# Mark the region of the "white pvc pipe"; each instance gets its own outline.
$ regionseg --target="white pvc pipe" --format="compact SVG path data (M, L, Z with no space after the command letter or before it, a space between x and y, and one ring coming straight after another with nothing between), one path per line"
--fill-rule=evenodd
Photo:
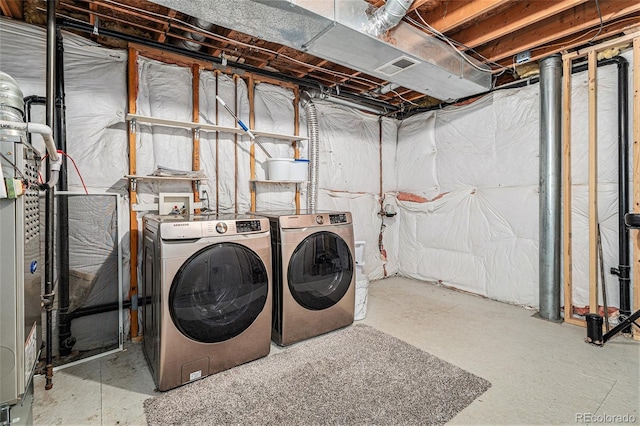
M40 134L43 137L49 157L50 174L50 178L47 184L50 188L55 186L57 182L62 161L62 156L58 154L54 139L52 130L49 126L37 123L30 123L7 121L0 120L0 130L4 129L8 129Z

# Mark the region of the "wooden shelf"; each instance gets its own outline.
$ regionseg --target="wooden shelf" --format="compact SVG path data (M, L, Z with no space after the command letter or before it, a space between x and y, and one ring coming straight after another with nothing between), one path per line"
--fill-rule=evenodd
M237 134L247 134L244 130L240 128L214 125L203 123L190 122L153 117L143 116L135 114L127 114L126 119L131 122L135 122L161 126L188 129L209 132L219 132ZM307 137L252 130L252 133L257 137L263 137L291 141L309 140Z
M136 192L137 181L140 180L170 181L182 181L195 182L197 187L201 181L208 178L205 176L196 177L174 176L160 176L138 175L126 175L123 177L129 179L132 190Z
M309 181L288 180L250 180L250 182L254 183L275 184L309 184Z

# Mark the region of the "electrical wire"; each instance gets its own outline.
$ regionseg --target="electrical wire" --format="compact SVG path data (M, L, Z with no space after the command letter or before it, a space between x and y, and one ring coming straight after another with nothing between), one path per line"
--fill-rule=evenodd
M595 2L599 18L600 24L598 31L589 42L590 43L592 43L600 34L603 28L603 20L599 4L599 0L595 0Z
M414 9L415 14L423 23L418 22L410 17L406 16L405 19L419 28L427 31L434 35L439 39L445 42L451 46L457 54L458 54L469 64L480 71L494 74L498 73L503 74L506 70L511 71L512 68L503 66L481 55L473 49L448 37L428 24L420 14L417 9ZM492 65L498 67L498 69L493 70L480 67L469 59L465 53L460 51L458 47L463 48L479 56L484 64L489 66Z
M2 153L0 151L0 156L12 166L13 168L21 178L23 181L27 181L27 180L24 175L14 163Z
M58 153L70 159L77 173L82 185L84 190L87 195L89 194L83 178L76 163L73 158L64 152L58 149ZM39 178L41 183L43 183L42 175L38 172ZM50 154L46 154L42 159L41 161L44 161L49 155Z

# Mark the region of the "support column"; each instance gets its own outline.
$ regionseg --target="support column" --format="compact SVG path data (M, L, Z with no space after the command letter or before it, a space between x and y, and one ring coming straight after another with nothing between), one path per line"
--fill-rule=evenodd
M561 79L562 61L560 55L554 55L544 59L540 63L540 137L539 230L540 234L539 253L539 311L541 318L553 321L560 321L560 271L562 255L561 246L561 189L560 185L561 177Z

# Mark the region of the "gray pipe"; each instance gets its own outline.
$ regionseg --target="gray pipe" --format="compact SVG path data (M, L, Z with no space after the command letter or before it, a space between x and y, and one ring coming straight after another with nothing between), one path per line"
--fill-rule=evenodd
M313 212L317 211L318 192L319 147L319 136L317 110L312 100L315 97L323 97L324 95L314 91L304 91L301 96L301 104L305 111L307 122L309 141L309 175L310 183L307 200L307 208L309 212Z
M560 55L553 55L540 61L540 151L539 166L540 170L539 197L539 313L541 318L553 321L560 321L560 278L562 253L561 246L561 83L562 60Z
M385 5L376 10L374 14L370 17L368 22L364 29L364 31L377 37L381 35L398 24L407 13L414 0L390 0L385 3Z

